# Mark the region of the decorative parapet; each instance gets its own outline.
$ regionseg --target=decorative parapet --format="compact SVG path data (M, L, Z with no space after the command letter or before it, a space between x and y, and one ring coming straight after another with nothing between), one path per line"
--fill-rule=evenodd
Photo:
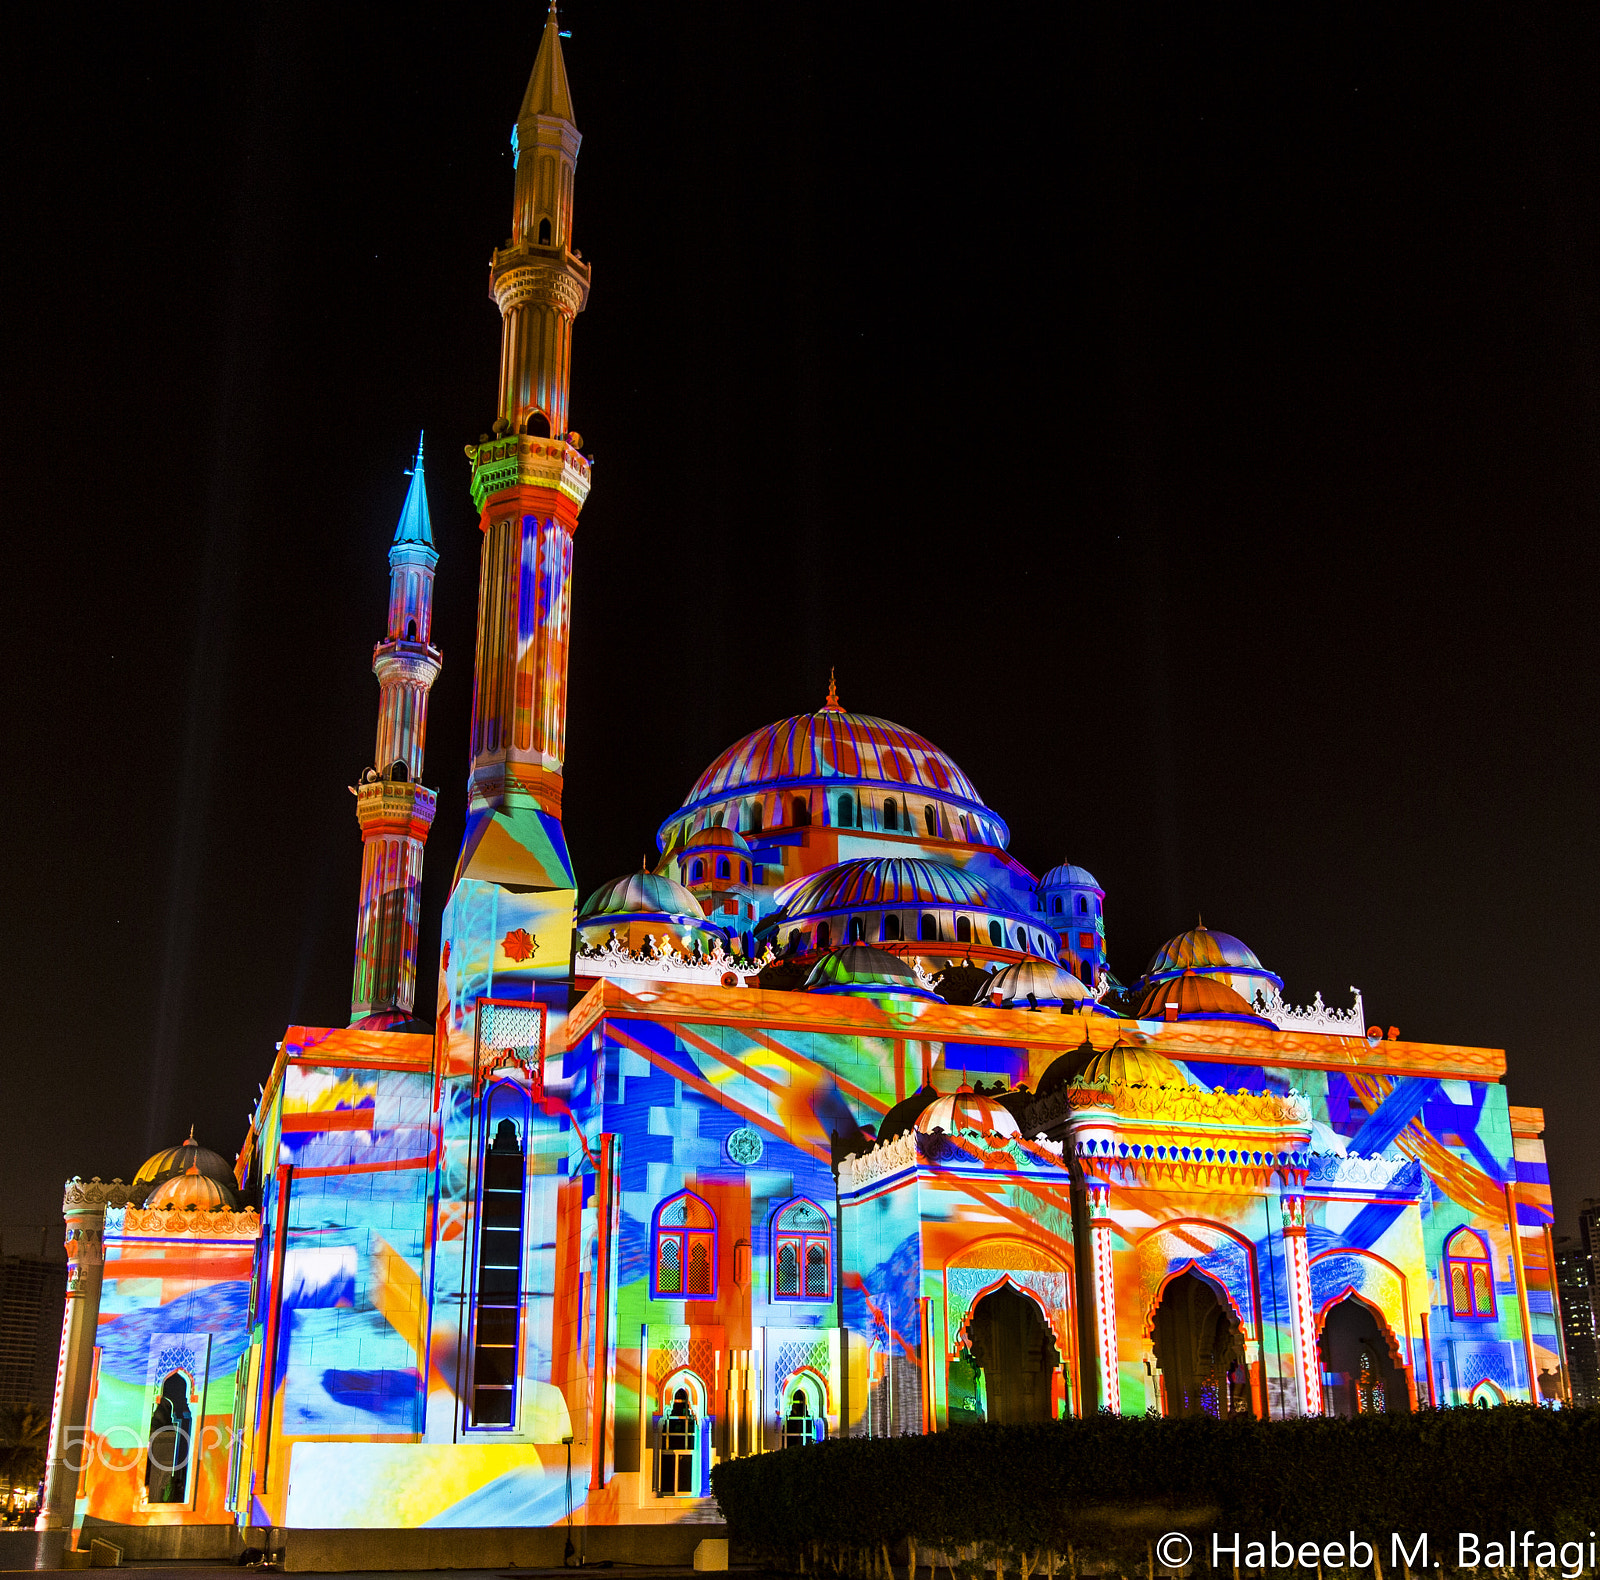
M591 487L590 464L580 452L562 439L548 439L525 435L509 435L483 444L465 446L465 453L472 466L471 490L475 505L482 511L486 497L511 487L521 485L560 491L581 508Z
M1311 1155L1307 1178L1307 1184L1368 1189L1376 1188L1399 1192L1412 1192L1421 1189L1423 1174L1421 1162L1414 1158L1391 1159L1378 1156L1367 1157L1355 1154L1320 1153Z
M1065 1168L1064 1143L1042 1140L1030 1141L1020 1136L984 1135L972 1129L949 1135L941 1131L926 1133L909 1130L861 1155L841 1160L838 1171L840 1190L856 1189L924 1162L942 1165L965 1165L1023 1173Z
M880 1144L866 1154L842 1159L838 1167L838 1177L841 1190L854 1190L915 1165L918 1161L917 1134L913 1131L906 1131L896 1138Z
M1255 1009L1280 1030L1318 1034L1362 1037L1366 1033L1364 1006L1361 991L1352 986L1353 1007L1347 1010L1335 1009L1324 1004L1319 990L1311 1006L1297 1007L1286 1004L1277 989L1258 989L1255 996Z
M259 1238L262 1221L254 1208L235 1210L221 1207L208 1210L193 1208L177 1209L129 1207L107 1211L106 1230L107 1234L165 1236L185 1235L197 1239L219 1239L234 1240Z
M87 1181L75 1176L65 1182L63 1208L64 1213L99 1208L118 1208L126 1206L130 1199L130 1187L118 1177L107 1183L96 1176Z
M599 948L579 945L576 957L578 974L618 980L643 979L688 982L707 986L746 987L776 958L770 947L753 960L730 954L718 944L704 955L684 955L674 948L669 935L650 935L646 949L630 952L615 935Z
M1308 1126L1312 1116L1308 1101L1301 1093L1229 1093L1220 1088L1209 1090L1194 1085L1133 1086L1103 1081L1069 1084L1035 1103L1026 1113L1024 1129L1031 1132L1046 1131L1088 1111L1109 1111L1124 1119L1143 1121L1277 1129Z

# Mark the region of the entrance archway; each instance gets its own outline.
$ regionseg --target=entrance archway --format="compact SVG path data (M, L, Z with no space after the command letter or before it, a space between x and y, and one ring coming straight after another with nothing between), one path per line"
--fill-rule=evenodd
M990 1423L1011 1424L1052 1419L1054 1374L1062 1362L1052 1333L1037 1303L1006 1283L986 1294L974 1307L967 1329L972 1365L982 1376L986 1418Z
M1347 1296L1327 1311L1317 1343L1324 1376L1324 1413L1344 1417L1372 1413L1409 1413L1410 1403L1407 1383L1394 1363L1384 1325L1371 1308L1353 1296Z
M1167 1283L1153 1319L1153 1343L1160 1376L1163 1414L1169 1416L1222 1416L1251 1413L1250 1384L1243 1337L1236 1317L1215 1284L1189 1270Z

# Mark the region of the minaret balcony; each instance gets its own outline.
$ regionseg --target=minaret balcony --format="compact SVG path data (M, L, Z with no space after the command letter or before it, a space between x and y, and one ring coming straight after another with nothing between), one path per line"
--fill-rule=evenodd
M356 786L357 814L364 840L379 834L425 841L436 811L437 792L412 781L375 779Z
M430 690L442 667L442 651L427 644L399 639L374 644L373 669L381 685L400 683Z
M471 491L475 505L482 511L486 498L517 485L559 491L581 509L591 487L591 468L586 458L565 440L523 435L507 435L486 443L464 447L472 468Z

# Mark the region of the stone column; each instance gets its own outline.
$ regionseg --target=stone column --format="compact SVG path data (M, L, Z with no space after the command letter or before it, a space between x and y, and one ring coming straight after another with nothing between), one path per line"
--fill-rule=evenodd
M128 1189L119 1178L107 1184L96 1177L86 1183L76 1176L66 1184L63 1206L68 1279L44 1491L36 1530L70 1530L73 1524L79 1476L83 1468L89 1427L90 1389L94 1367L103 1264L103 1233L106 1208L122 1208L128 1201Z
M1100 1390L1099 1408L1121 1413L1116 1300L1109 1184L1088 1183L1087 1195L1091 1224L1091 1248L1094 1279L1096 1329Z
M1308 1415L1321 1415L1323 1408L1321 1368L1310 1286L1304 1196L1296 1194L1281 1197L1296 1366L1303 1412Z

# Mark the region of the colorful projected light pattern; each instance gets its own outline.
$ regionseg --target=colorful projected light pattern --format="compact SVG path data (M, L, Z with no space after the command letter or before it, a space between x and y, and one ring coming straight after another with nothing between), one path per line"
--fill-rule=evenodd
M468 452L483 541L466 830L444 916L434 1008L413 1019L417 877L434 799L418 785L427 690L443 659L429 643L433 547L419 450L392 558L376 764L356 791L365 847L351 1026L287 1028L234 1165L191 1140L151 1158L132 1183L72 1180L64 1203L71 1268L44 1524L419 1528L692 1523L714 1519L708 1475L719 1458L979 1420L1019 1423L1099 1410L1283 1417L1568 1395L1551 1279L1550 1206L1538 1111L1509 1106L1500 1051L1402 1041L1339 1014L1285 1011L1281 979L1238 939L1199 926L1165 943L1126 991L1106 973L1106 890L1069 861L1036 878L1008 850L1009 830L954 761L919 735L839 702L757 729L718 758L661 826L657 866L579 891L562 826L567 654L576 526L592 472L566 416L574 319L587 302L590 270L570 244L577 133L553 9L516 124L513 232L490 277L504 325L498 417Z

